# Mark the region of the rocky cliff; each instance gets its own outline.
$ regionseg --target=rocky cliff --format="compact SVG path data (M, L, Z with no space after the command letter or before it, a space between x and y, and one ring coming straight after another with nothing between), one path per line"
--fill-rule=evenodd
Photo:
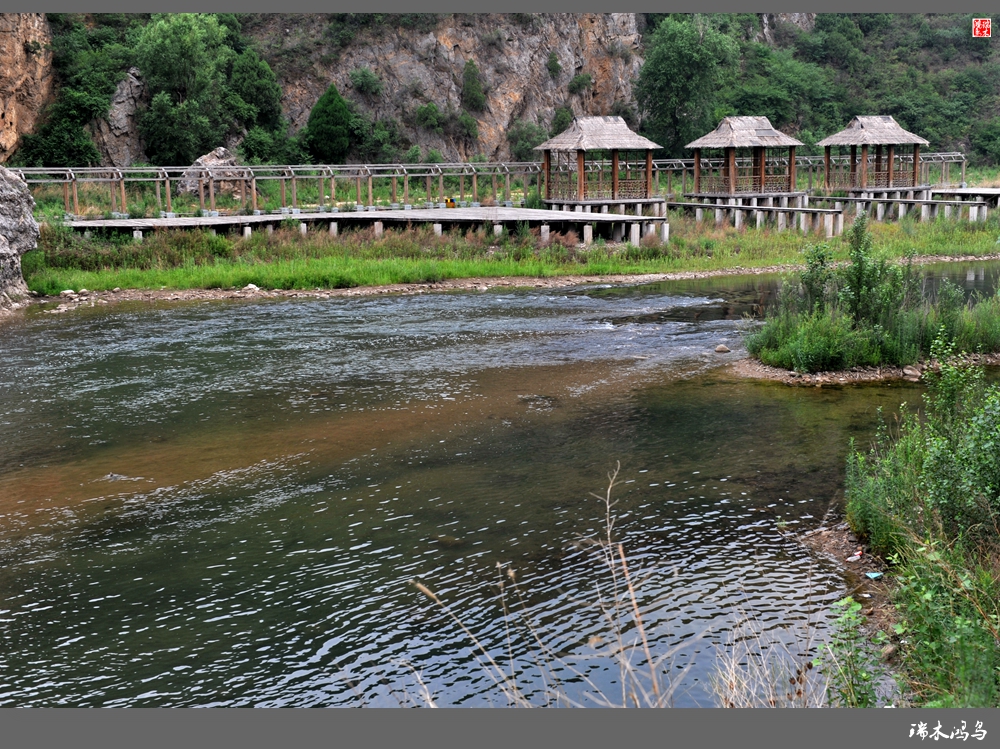
M43 108L51 98L53 90L52 54L50 50L51 31L43 13L0 13L0 163L6 162L16 148L21 135L32 132Z
M6 309L16 308L20 301L28 292L22 273L20 259L22 254L36 248L40 228L33 217L34 201L24 181L8 170L0 166L0 314Z
M330 40L331 17L319 14L302 15L280 14L261 16L244 26L278 73L283 89L283 108L295 131L305 125L313 105L331 83L376 119L393 117L401 123L407 139L425 149L437 148L449 159L468 159L480 152L490 158L509 158L506 131L519 118L549 127L555 108L567 104L575 114L609 115L616 103L627 105L633 100L632 85L642 65L637 14L493 14L443 15L432 29L420 31L391 25L363 29L342 49ZM478 123L479 143L470 143L456 136L434 134L417 126L414 114L419 106L433 101L442 111L460 111L464 66L472 59L479 68L488 103L482 112L472 112ZM382 91L375 97L353 90L350 72L364 68L374 71L382 82ZM580 73L593 76L593 88L573 95L568 91L569 82ZM560 68L553 76L548 62L554 52Z
M141 161L145 161L144 146L140 137L136 117L141 104L148 104L143 82L138 69L134 67L129 69L124 79L118 83L107 115L90 123L89 128L94 141L102 157L102 165L125 167Z

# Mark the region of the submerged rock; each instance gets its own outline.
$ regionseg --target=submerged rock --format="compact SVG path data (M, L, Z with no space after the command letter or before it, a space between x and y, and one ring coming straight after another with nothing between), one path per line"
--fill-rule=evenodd
M724 344L720 344L715 348L715 352L720 353L729 353L730 349Z

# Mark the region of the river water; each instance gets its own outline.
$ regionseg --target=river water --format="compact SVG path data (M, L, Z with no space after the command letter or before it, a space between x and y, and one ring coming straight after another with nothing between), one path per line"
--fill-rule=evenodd
M778 279L760 276L623 287L479 292L373 298L118 305L54 316L32 313L0 332L0 706L182 706L484 705L508 703L474 645L478 641L535 704L621 702L621 674L608 621L611 581L595 540L605 539L607 474L621 463L612 496L613 536L625 549L650 647L679 706L712 706L711 674L748 617L764 639L801 660L815 654L846 582L840 565L814 556L796 539L842 500L843 469L850 439L864 446L874 433L878 409L919 402L921 387L904 383L815 389L737 379L723 365L741 355L743 318L773 297ZM947 268L961 284L987 291L996 283L997 265ZM627 642L636 636L629 601L620 627ZM435 591L455 619L423 595L411 581Z

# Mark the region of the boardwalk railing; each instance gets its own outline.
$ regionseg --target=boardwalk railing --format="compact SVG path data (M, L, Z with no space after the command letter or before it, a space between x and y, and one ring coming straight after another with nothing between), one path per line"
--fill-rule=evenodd
M428 205L488 202L498 206L526 202L530 194L538 195L545 188L541 164L537 162L460 162L433 164L279 165L238 166L164 167L15 168L11 170L52 201L52 188L60 191L66 215L124 215L130 212L174 214L174 200L181 194L198 195L196 208L190 198L179 201L185 210L211 215L218 211L217 202L226 202L227 212L249 213L310 208L321 211L344 205L368 206L416 203L419 196ZM693 159L654 159L653 189L655 194L682 195L693 182ZM950 164L959 164L964 182L965 156L959 152L921 154L924 184L931 184L931 167L938 184L950 185ZM796 156L796 163L800 176L813 190L814 176L822 186L824 162L822 156ZM704 171L721 167L722 159L700 159ZM841 173L850 157L836 155L831 162ZM598 175L588 173L587 186L597 176L596 193L606 187ZM787 167L787 159L775 158L772 163ZM225 201L217 201L217 193L226 194ZM588 165L588 172L601 168ZM277 190L266 185L277 182Z

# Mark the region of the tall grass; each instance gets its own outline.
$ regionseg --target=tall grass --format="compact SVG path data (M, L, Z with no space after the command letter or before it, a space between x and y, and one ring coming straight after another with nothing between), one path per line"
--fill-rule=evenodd
M883 426L867 455L853 450L848 465L846 489L848 520L855 532L868 539L873 551L894 562L895 598L899 619L896 629L906 681L920 705L946 707L1000 707L1000 433L1000 386L985 386L981 369L967 366L941 338L933 346L941 370L931 376L923 420L905 412L891 428Z

